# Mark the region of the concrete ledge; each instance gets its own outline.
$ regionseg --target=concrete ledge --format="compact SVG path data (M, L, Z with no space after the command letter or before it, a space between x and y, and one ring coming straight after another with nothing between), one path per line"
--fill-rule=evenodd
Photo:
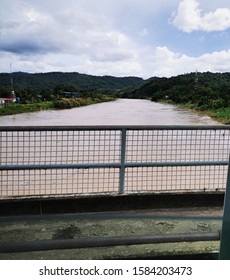
M55 214L78 213L90 212L113 211L147 210L150 209L178 208L195 207L223 207L224 199L224 193L178 193L170 194L141 194L117 196L101 196L79 197L72 197L40 198L0 200L0 216L36 215Z

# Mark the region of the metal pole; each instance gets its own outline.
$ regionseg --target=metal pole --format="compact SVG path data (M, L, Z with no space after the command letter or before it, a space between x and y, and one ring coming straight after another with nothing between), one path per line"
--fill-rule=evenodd
M112 163L108 162L102 163L91 163L69 164L40 164L24 165L26 164L20 165L0 165L0 171L5 170L32 170L61 169L73 169L106 168L118 168L122 167L122 168L145 167L174 167L181 166L179 167L186 166L221 166L228 165L228 161L200 161L188 162L190 161L184 162L129 162L125 162L125 148L124 146L124 151L122 151L122 156L121 163Z
M225 196L224 205L224 210L222 226L221 237L220 251L219 258L221 260L230 260L230 157L229 159L228 172L227 179L227 183Z
M100 237L81 238L77 239L55 240L41 240L31 241L9 242L5 242L0 244L0 253L27 252L35 251L58 250L65 249L88 248L98 247L121 246L147 244L169 243L186 242L213 241L217 241L220 239L219 232L203 232L201 233L194 233L172 234L159 235L155 236L150 235L138 236Z
M125 167L126 151L126 129L124 128L122 128L121 133L121 159L120 176L120 185L119 192L120 194L124 194L125 190Z

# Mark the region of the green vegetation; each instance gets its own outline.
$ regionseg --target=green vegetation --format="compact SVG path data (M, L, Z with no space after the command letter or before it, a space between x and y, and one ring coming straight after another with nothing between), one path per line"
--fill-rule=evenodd
M65 73L57 72L33 74L23 73L12 73L13 83L13 88L17 98L20 98L20 103L14 104L9 104L5 107L0 107L0 116L44 110L51 109L66 109L114 100L119 96L120 92L141 85L144 81L143 79L135 77L128 77L120 78L108 76L102 76L104 77L75 73ZM0 98L7 98L11 97L11 75L6 73L0 73ZM75 98L71 98L73 94Z
M110 97L101 95L99 98L99 96L94 98L90 97L84 99L82 98L62 98L53 102L54 108L57 109L70 109L76 107L84 106L94 104L103 102L114 101L115 99L114 97Z
M54 109L70 109L76 107L84 106L103 102L114 101L115 99L114 97L106 96L101 95L94 98L90 97L86 98L64 98L58 99L54 101L49 101L36 103L24 104L12 104L8 105L5 107L0 108L0 116L17 114L24 113L34 112L36 111Z
M144 81L142 78L134 77L125 77L99 76L95 76L77 73L78 72L68 73L57 72L43 73L30 74L28 73L17 72L12 74L13 81L16 92L23 90L32 89L37 93L48 89L54 89L61 86L70 87L74 88L78 91L94 91L99 89L101 91L123 89L131 86L132 87L140 86ZM7 73L0 73L0 86L10 90L10 80L11 76Z
M53 102L49 101L50 102L43 102L28 104L12 104L8 105L5 107L0 108L0 116L18 114L22 113L26 113L43 110L54 109L54 105Z
M222 123L226 124L230 124L230 107L226 108L222 108L210 111L207 112L207 114L211 116L213 118L221 122Z
M200 111L205 111L207 114L223 123L230 123L230 73L222 73L224 74L207 72L205 73L192 73L169 78L154 78L134 90L125 91L122 96L126 98L146 98L156 102L164 102L176 104L192 109Z
M9 104L5 107L0 107L0 116L51 109L68 109L76 107L114 100L119 93L123 88L128 88L139 85L143 82L143 79L134 77L119 78L107 76L101 77L75 73L65 73L53 72L51 73L30 74L26 73L13 73L14 90L17 98L20 98L20 103L14 104ZM7 98L11 97L11 78L10 74L4 73L0 73L0 98ZM73 94L75 98L71 98Z

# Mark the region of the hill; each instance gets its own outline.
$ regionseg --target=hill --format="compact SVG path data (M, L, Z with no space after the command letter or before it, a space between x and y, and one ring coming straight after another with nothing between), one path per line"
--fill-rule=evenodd
M130 98L147 98L153 101L163 101L170 102L178 104L187 104L189 103L193 105L195 109L217 109L223 107L230 107L230 73L214 73L206 72L204 73L193 73L181 75L169 78L158 78L152 79L133 90L126 91L123 95L123 97Z
M101 90L121 89L123 88L140 86L144 81L142 78L134 77L125 77L99 76L94 76L85 74L81 74L76 72L68 73L58 72L40 73L32 74L21 72L12 73L14 88L15 90L19 90L30 89L38 92L42 90L51 89L62 85L75 88L75 89L88 91L100 89ZM11 75L8 73L0 73L0 87L10 90L10 83Z

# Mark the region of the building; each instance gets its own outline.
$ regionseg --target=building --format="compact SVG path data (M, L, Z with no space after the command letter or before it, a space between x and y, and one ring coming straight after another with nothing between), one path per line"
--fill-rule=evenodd
M63 91L60 93L66 97L75 98L79 98L80 97L80 93L72 92L65 92Z
M16 98L0 98L0 105L1 107L5 106L9 103L15 103L16 102Z

